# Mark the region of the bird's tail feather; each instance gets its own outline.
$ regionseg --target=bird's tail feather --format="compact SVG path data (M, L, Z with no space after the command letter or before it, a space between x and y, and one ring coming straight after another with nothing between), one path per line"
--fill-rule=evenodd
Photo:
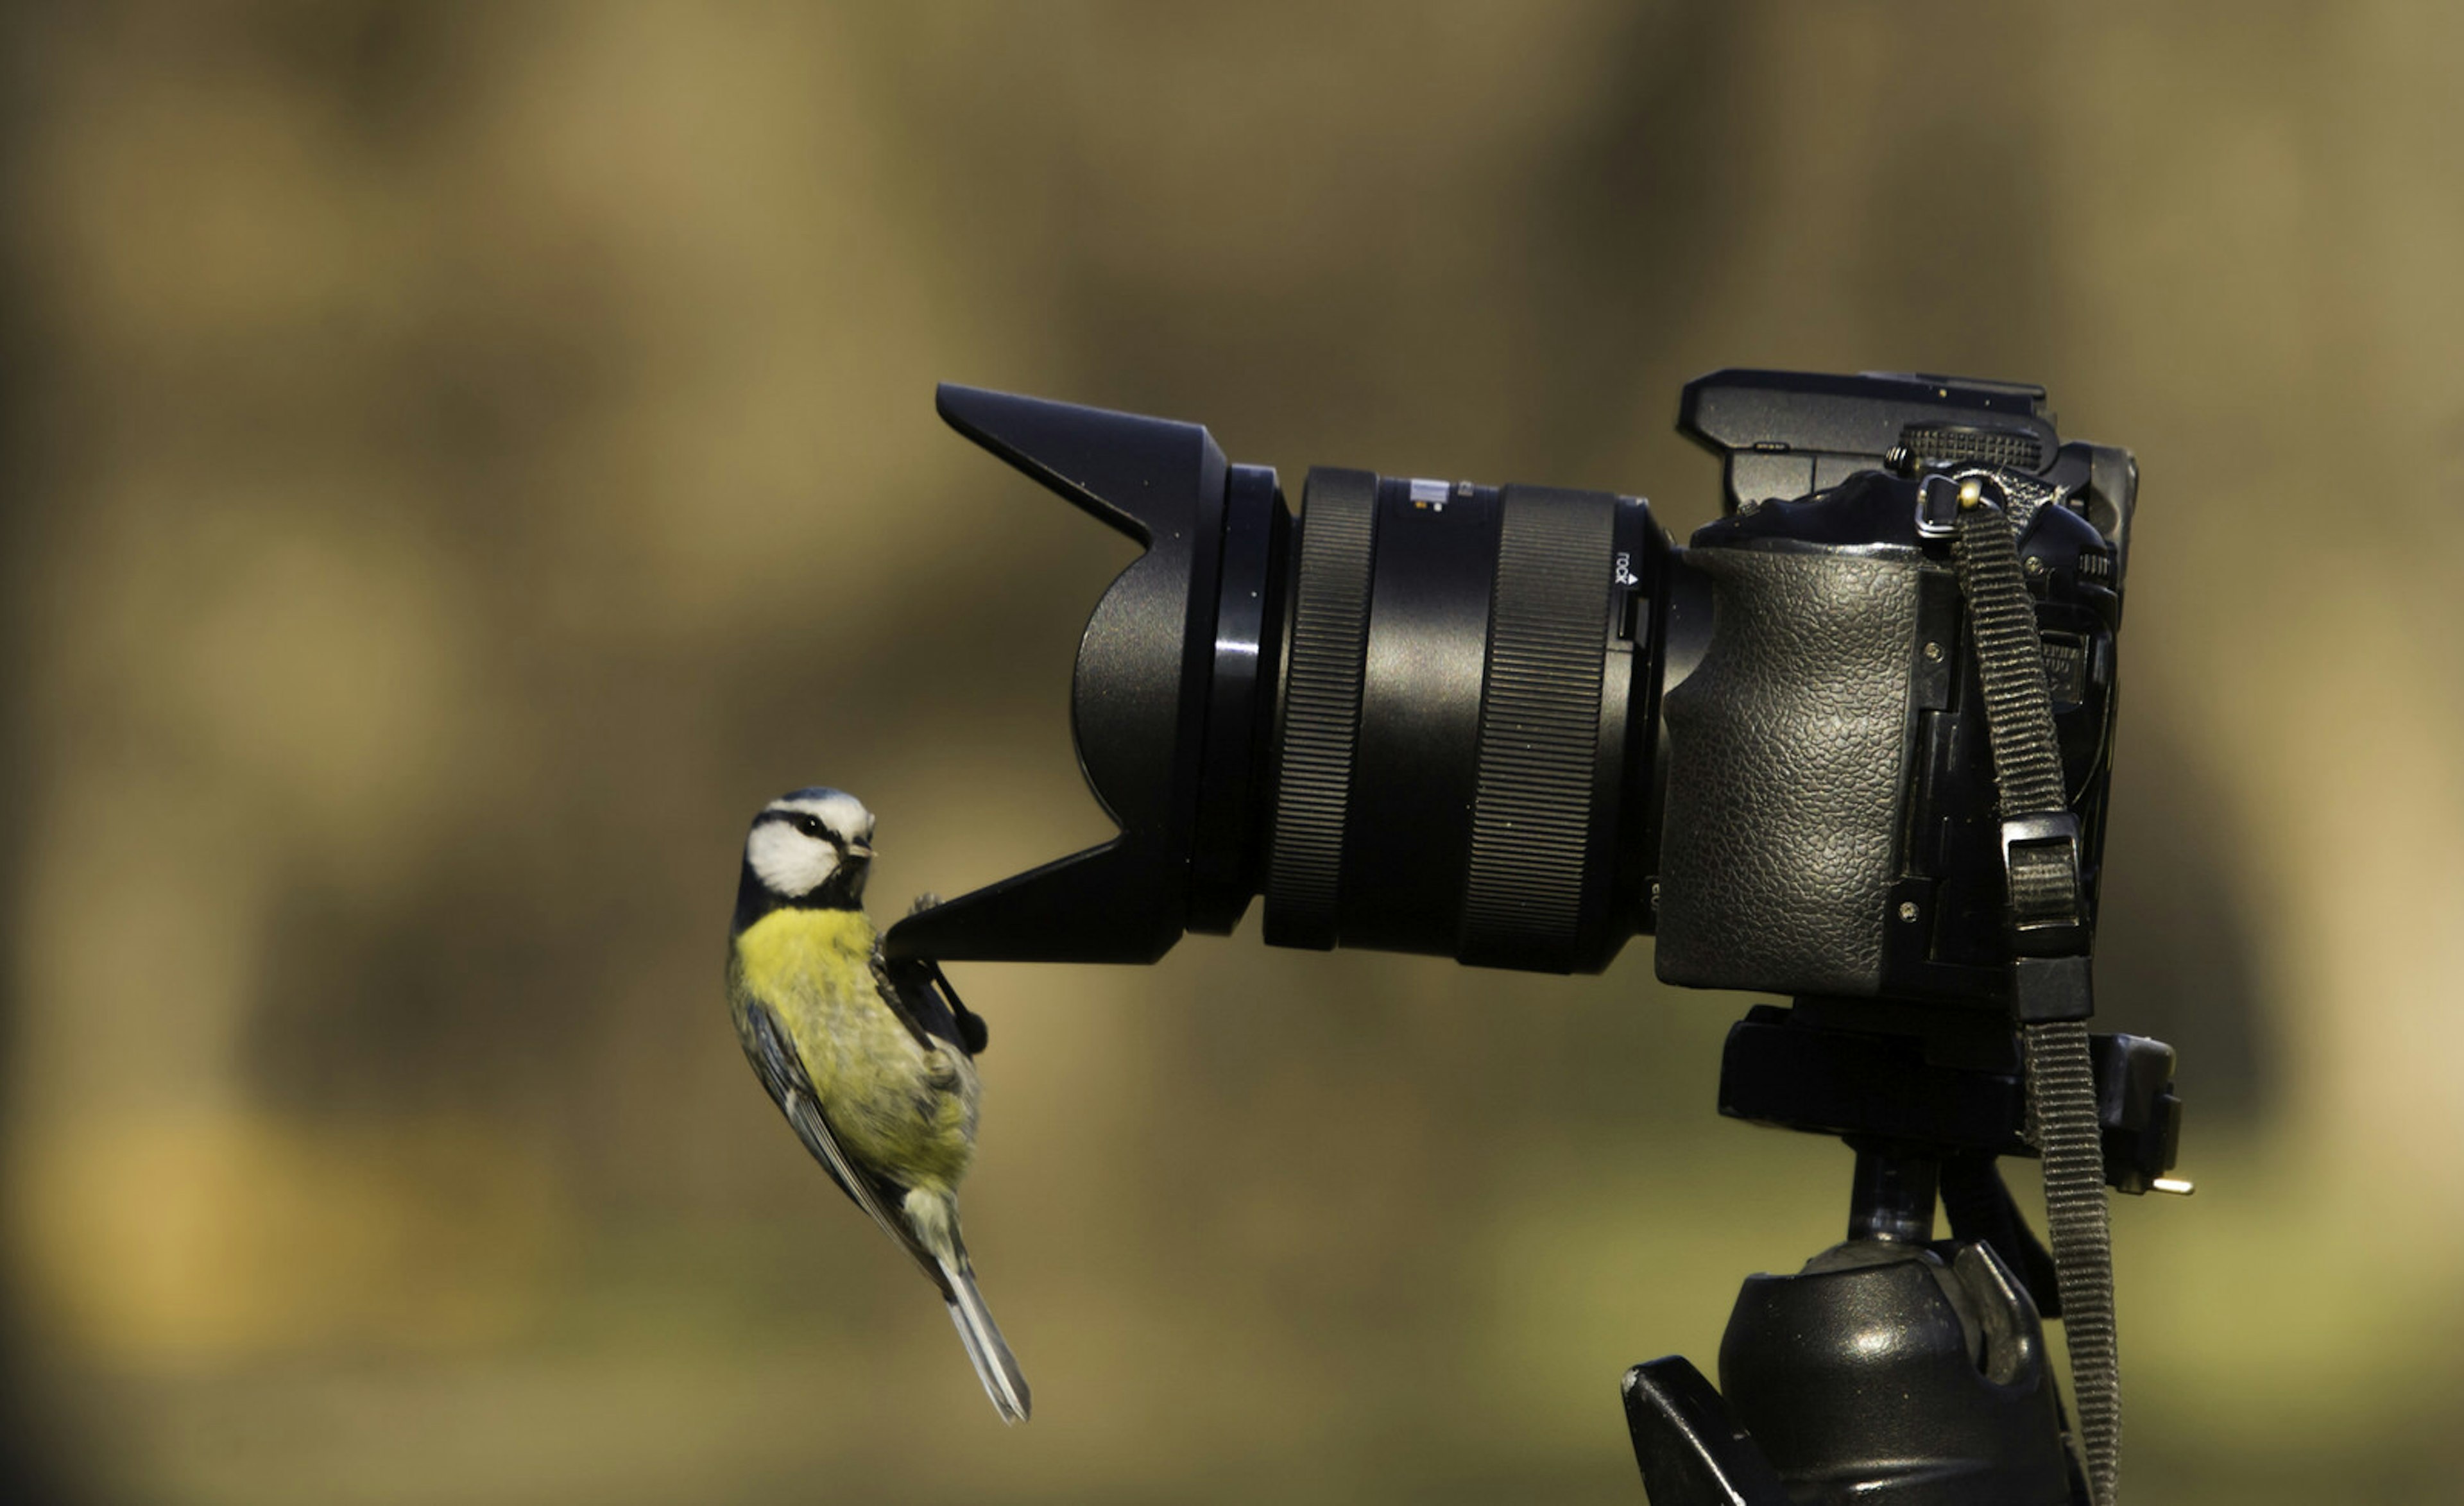
M1032 1399L1026 1381L983 1301L962 1256L960 1262L939 1261L948 1291L948 1308L951 1318L987 1393L1004 1423L1013 1424L1029 1419Z

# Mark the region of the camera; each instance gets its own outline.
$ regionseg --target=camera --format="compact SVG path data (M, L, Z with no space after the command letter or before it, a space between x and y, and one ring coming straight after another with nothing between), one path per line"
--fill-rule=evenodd
M1119 831L1115 839L907 918L884 939L892 959L1153 963L1190 930L1228 934L1261 895L1268 943L1444 954L1466 963L1561 972L1603 970L1633 935L1653 933L1658 975L1677 985L1788 995L1732 1026L1722 1056L1722 1114L1844 1139L1857 1154L1846 1239L1790 1274L1750 1277L1731 1314L1715 1387L1682 1356L1634 1366L1623 1387L1630 1433L1654 1503L2111 1506L2121 1416L2104 1190L2168 1190L2181 1116L2167 1045L2084 1030L2116 704L2116 647L2138 471L2127 451L2060 438L2040 388L1917 374L1726 369L1684 388L1679 427L1723 460L1723 515L1676 546L1637 496L1313 468L1293 516L1271 469L1229 462L1203 427L945 385L939 410L959 432L1144 547L1095 606L1076 657L1071 723L1085 777ZM2042 1157L2053 1254L2030 1231L1995 1164L2005 1155ZM2064 1318L2079 1411L2075 1429L2062 1412L2039 1321Z
M1096 605L1076 657L1072 727L1087 781L1121 831L1114 841L957 898L896 926L891 949L940 959L1153 962L1188 930L1227 934L1260 894L1268 943L1435 953L1480 964L1565 972L1601 970L1635 933L1656 933L1660 975L1700 987L1998 1004L2008 989L2003 866L1979 698L1946 537L1925 520L1925 478L1987 466L2009 492L2040 631L2091 897L2113 733L2115 646L2136 473L2127 452L2058 438L2039 388L1918 375L1720 370L1684 388L1680 428L1724 459L1724 515L1680 548L1630 495L1311 469L1293 518L1271 469L1229 462L1202 427L945 385L938 407L959 432L1146 547Z

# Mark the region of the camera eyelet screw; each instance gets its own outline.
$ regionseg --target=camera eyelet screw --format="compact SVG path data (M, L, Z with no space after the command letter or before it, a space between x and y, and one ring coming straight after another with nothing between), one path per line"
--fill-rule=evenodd
M1904 922L1914 922L1918 918L1920 913L1918 905L1912 900L1903 900L1897 908L1898 918Z
M2042 557L2032 556L2025 559L2023 568L2029 576L2042 576L2045 572L2046 566Z
M1923 647L1923 654L1925 659L1932 662L1941 662L1945 657L1945 649L1939 641L1927 641Z

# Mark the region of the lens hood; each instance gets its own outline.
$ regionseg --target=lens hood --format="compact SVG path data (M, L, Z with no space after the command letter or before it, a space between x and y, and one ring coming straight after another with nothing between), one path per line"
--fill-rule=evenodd
M896 923L884 941L890 955L953 960L1153 963L1193 925L1228 931L1253 889L1246 857L1261 730L1252 724L1271 681L1280 593L1273 589L1287 520L1271 470L1230 466L1204 427L947 384L936 393L940 415L965 436L1145 548L1100 598L1081 639L1072 687L1072 732L1085 779L1120 833L1111 841L962 896Z

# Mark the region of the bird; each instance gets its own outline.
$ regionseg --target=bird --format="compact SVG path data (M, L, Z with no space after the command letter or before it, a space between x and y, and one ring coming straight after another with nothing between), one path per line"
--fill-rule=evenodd
M981 1090L973 1058L986 1044L986 1027L959 1002L935 963L885 960L864 904L876 817L851 794L814 786L790 791L761 808L747 832L726 970L726 992L739 1041L759 1078L803 1145L846 1194L897 1245L937 1289L988 1396L1005 1424L1026 1421L1032 1405L1028 1385L981 1296L959 1228L956 1190L972 1162Z

